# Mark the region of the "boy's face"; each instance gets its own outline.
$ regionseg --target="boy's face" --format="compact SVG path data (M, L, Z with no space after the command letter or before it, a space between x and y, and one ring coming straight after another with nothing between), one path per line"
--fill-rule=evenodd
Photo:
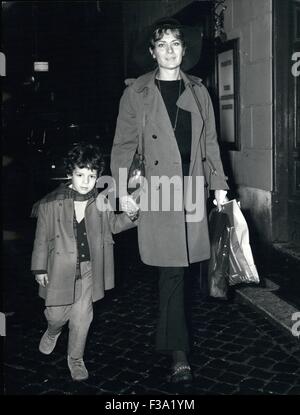
M74 170L73 171L72 176L68 177L72 179L72 187L73 189L81 194L86 194L93 189L96 183L97 177L97 170L92 170L88 168L80 168L76 166Z

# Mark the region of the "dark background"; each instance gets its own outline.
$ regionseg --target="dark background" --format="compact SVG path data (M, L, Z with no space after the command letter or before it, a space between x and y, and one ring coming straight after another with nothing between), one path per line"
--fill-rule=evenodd
M64 176L61 163L62 156L70 146L76 142L84 140L100 144L108 160L111 147L120 96L124 87L122 20L122 2L70 1L58 1L26 2L3 2L2 11L2 50L6 57L6 76L1 79L2 93L2 148L4 156L3 182L3 190L5 194L4 223L8 225L28 215L31 203L58 185L58 179ZM34 72L33 61L49 61L49 72ZM17 192L23 201L23 208L17 208L15 201L9 194Z
M20 1L2 2L2 24L1 49L6 57L6 76L1 78L2 94L2 148L4 157L3 161L2 182L4 198L3 217L5 229L16 229L16 224L29 217L32 204L58 185L65 174L62 164L62 157L73 143L84 140L99 144L104 152L107 167L105 173L109 173L109 159L118 111L119 101L125 86L123 79L140 75L142 70L136 68L130 55L125 69L123 28L131 22L125 20L123 12L127 1L107 1ZM204 38L201 60L191 72L204 79L213 97L214 52L212 10L212 2L194 2L174 16L184 24L199 25L203 28ZM34 72L34 61L49 61L49 72Z

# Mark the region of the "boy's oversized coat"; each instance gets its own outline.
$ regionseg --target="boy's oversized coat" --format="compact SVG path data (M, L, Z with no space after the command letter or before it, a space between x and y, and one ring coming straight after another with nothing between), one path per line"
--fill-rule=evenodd
M129 169L143 129L143 112L146 118L144 131L145 149L146 177L149 183L152 176L182 177L181 159L176 140L165 105L155 84L156 71L145 74L132 82L125 90L120 102L119 113L111 158L111 168L113 176L118 183L119 167ZM186 266L190 263L201 261L210 258L210 248L206 210L206 196L204 180L200 180L199 191L202 196L203 214L201 218L195 222L185 222L185 211L141 211L138 226L139 249L142 261L147 264L157 266ZM208 92L199 79L181 72L181 76L185 84L185 89L177 101L177 105L184 110L191 112L192 126L192 138L190 168L191 183L195 186L197 177L204 178L205 158L211 162L216 170L215 174L206 175L209 189L228 189L224 174L216 134L214 112ZM195 91L202 109L203 119L192 92L191 87ZM205 146L207 154L202 154ZM206 146L202 145L206 140Z
M45 299L45 306L51 306L72 304L74 300L74 290L77 256L77 245L74 233L73 221L74 213L74 204L73 199L59 199L59 193L54 191L52 195L39 203L38 218L31 265L31 271L47 270L49 282L46 288L40 286L39 295ZM92 296L94 302L102 298L105 290L114 288L114 274L113 241L112 234L135 226L126 214L116 215L112 212L99 212L94 199L90 199L87 204L85 212L85 220L87 235L90 251L90 256L93 278L93 289Z

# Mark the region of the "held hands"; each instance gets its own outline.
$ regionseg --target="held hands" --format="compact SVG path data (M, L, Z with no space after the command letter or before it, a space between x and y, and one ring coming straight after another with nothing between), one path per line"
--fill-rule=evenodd
M96 200L96 206L97 208L100 212L111 211L113 210L109 201L107 197L100 193L97 197Z
M133 220L137 219L139 210L139 208L138 206L132 197L128 195L127 195L120 197L120 206L122 211L123 211Z
M215 198L213 202L216 205L219 212L222 210L222 205L228 201L228 200L227 196L226 198L227 192L226 190L215 190L214 193Z
M137 219L138 215L139 208L138 206L132 197L128 195L127 195L120 197L120 206L121 210L125 212L130 218L132 220L133 220ZM108 198L101 194L99 194L96 199L96 206L99 211L104 212L108 210L109 211L113 211L112 207L108 199Z
M35 277L36 282L41 286L46 287L46 286L49 282L47 274L36 274Z

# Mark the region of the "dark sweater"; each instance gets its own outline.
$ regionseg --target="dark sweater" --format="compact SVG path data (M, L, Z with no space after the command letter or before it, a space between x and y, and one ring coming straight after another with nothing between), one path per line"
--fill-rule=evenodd
M183 175L187 176L189 172L189 168L191 149L191 138L192 134L191 127L191 113L180 108L179 107L176 126L176 130L174 132L181 157L182 161ZM181 80L169 81L155 80L156 84L161 93L163 99L171 122L173 129L176 121L177 107L176 103L179 97L179 92L180 84L181 82L181 91L180 96L184 90L184 82Z
M90 259L90 254L88 242L87 238L87 234L86 230L85 221L83 218L79 224L76 220L77 230L77 238L78 256L79 262L89 261Z

